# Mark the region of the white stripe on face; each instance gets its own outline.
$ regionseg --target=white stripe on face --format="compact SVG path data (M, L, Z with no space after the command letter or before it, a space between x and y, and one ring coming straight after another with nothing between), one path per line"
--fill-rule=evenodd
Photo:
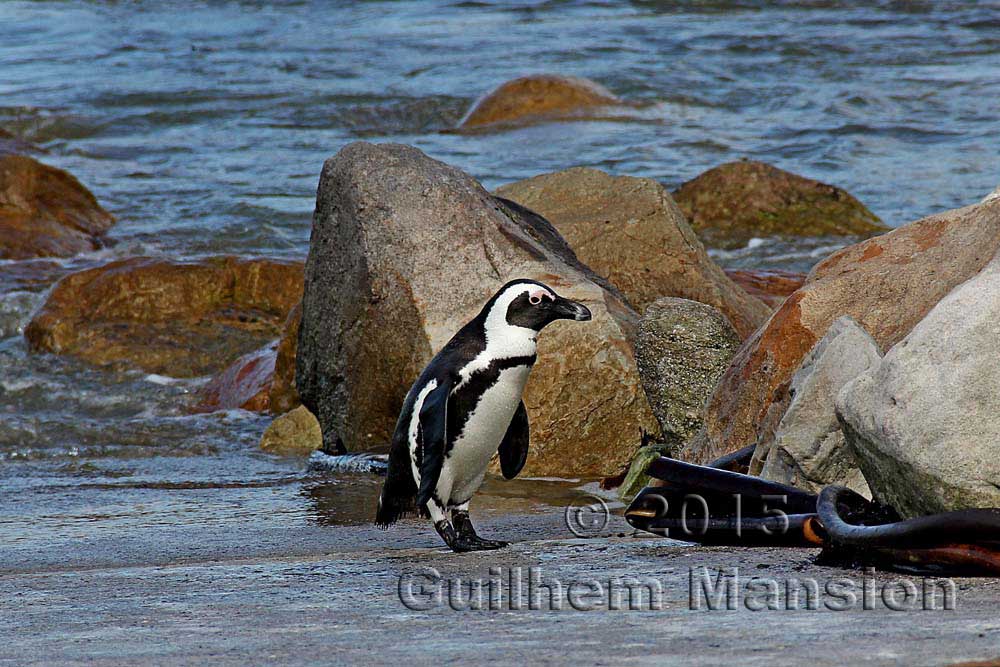
M510 304L520 296L527 293L542 292L554 299L554 295L543 287L528 283L522 283L509 287L497 297L485 321L486 349L459 371L461 379L456 389L466 383L475 371L488 367L491 360L522 356L530 356L535 354L537 350L536 343L537 331L529 328L512 325L507 321L507 314Z

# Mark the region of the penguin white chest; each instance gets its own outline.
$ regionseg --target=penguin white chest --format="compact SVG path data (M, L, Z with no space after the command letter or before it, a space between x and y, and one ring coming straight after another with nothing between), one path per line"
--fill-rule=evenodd
M502 370L494 384L483 393L475 407L469 414L460 437L456 439L448 458L448 464L452 469L455 486L462 486L482 476L506 433L519 404L531 369L528 364Z

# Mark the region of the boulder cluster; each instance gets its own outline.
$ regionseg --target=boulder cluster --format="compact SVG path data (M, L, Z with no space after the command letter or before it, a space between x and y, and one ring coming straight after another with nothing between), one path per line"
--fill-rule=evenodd
M1000 506L1000 356L1000 196L890 230L845 191L754 161L721 164L671 192L655 181L576 167L488 190L467 174L405 145L353 143L326 161L320 175L309 256L305 262L229 257L184 262L136 256L62 276L23 332L35 352L67 354L104 368L136 368L167 376L208 378L188 409L199 412L239 408L277 415L260 446L279 455L303 454L319 448L365 451L385 449L407 389L430 358L500 285L514 278L534 278L587 305L594 317L585 327L555 323L539 339L539 358L525 393L533 443L524 474L619 481L626 496L642 486L645 463L662 452L700 464L753 445L752 474L813 490L836 482L888 504L905 516L969 507ZM0 152L0 259L62 257L107 246L114 219L73 176L23 155ZM508 82L473 105L459 130L494 131L516 124L579 117L626 103L590 81L543 75ZM705 248L732 248L765 235L849 235L855 242L820 262L807 276L780 271L723 271Z

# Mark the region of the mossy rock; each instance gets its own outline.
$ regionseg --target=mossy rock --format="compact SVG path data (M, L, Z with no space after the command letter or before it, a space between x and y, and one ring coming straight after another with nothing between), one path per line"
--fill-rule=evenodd
M299 455L306 456L322 447L322 435L319 423L315 416L304 406L299 407L275 419L264 432L260 444L260 449L273 454L291 456Z
M708 246L720 248L744 247L751 238L774 236L822 236L831 235L868 237L889 231L880 219L859 201L843 189L785 171L763 162L745 160L720 165L685 183L673 193L676 202L701 240Z
M656 443L642 446L636 453L623 482L619 489L619 496L624 503L630 502L641 489L648 485L651 478L646 471L649 465L658 458L669 454L669 446L665 443Z

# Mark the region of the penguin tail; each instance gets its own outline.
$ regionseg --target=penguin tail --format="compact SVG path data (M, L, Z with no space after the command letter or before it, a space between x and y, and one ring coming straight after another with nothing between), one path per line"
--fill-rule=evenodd
M375 522L376 527L384 530L402 518L413 512L414 508L412 498L403 498L385 493L383 492L379 499Z

